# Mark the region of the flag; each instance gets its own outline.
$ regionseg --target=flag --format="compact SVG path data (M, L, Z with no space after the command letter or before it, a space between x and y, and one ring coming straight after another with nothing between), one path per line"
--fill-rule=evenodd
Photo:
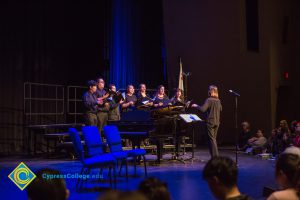
M181 57L179 60L180 64L179 62L180 68L179 75L178 88L182 90L183 92L184 90L183 77L183 73L182 66Z

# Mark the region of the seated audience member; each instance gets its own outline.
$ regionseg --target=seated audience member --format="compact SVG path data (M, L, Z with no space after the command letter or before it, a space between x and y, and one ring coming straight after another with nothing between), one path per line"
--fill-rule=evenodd
M290 129L291 133L295 133L296 128L298 121L297 120L293 120L290 124Z
M99 196L98 200L118 200L120 195L121 195L121 191L115 190L110 190L106 192L105 192Z
M293 146L286 148L284 152L282 153L291 154L298 155L300 158L300 148Z
M274 148L276 137L277 129L275 129L277 128L273 129L269 138L268 138L266 146L267 150L268 153L272 153L274 156L275 148Z
M295 131L294 135L295 133L295 138L293 140L293 145L300 148L300 122L298 122L295 127Z
M278 129L280 132L280 133L284 134L285 133L289 133L290 131L288 124L286 120L281 120L279 125Z
M293 142L297 134L296 131L298 121L294 120L293 120L290 125L290 136L289 138L290 146L293 145Z
M227 157L213 157L205 166L203 172L203 177L207 182L210 189L215 197L220 200L250 200L252 199L248 196L240 193L240 192L237 186L238 170L236 163L234 161Z
M239 150L243 150L242 151L246 150L247 146L247 143L250 138L254 136L253 135L250 129L250 125L249 122L245 121L240 125L242 126L242 130L239 135L238 142L238 144Z
M51 179L47 179L43 177L43 174L53 175L58 174L56 175L60 175L60 172L56 170L50 169L41 169L35 173L36 177L28 186L26 189L28 198L30 200L64 200L68 199L69 195L69 191L66 187L66 184L64 179L60 178Z
M107 192L106 192L97 199L100 200L148 200L144 195L138 192L123 192L115 190L111 190Z
M288 124L286 120L281 120L278 129L277 127L276 142L278 152L275 153L279 154L284 151L285 148L289 146L290 146L291 141L289 140L290 138L290 132Z
M167 188L167 187L166 183L163 182L156 178L152 177L145 179L144 181L140 183L138 190L140 192L146 196L148 200L171 200L170 194Z
M267 140L264 136L261 130L258 130L255 136L255 137L250 138L248 141L248 145L251 149L252 147L252 152L255 153L259 153L263 150L264 150L266 146Z
M282 190L278 191L275 192L270 195L267 200L299 200L300 198L298 190L299 188L300 157L298 155L289 153L282 153L279 157L276 163L275 174L277 182Z

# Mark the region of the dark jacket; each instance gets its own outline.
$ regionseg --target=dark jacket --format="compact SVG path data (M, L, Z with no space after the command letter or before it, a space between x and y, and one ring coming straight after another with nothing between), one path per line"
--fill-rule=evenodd
M143 102L146 101L153 102L153 101L147 93L145 97L144 98L140 92L139 92L136 97L137 97L137 103L135 103L139 106L144 105Z
M95 113L96 114L98 110L98 104L96 95L88 91L85 94L84 92L83 99L84 105L86 109L86 112L93 113Z
M215 125L219 125L220 123L220 112L222 111L222 107L221 102L218 98L210 97L206 99L205 103L201 106L198 107L198 109L206 114L206 121L208 124Z
M153 103L156 104L162 103L164 104L161 106L165 107L163 106L168 106L171 102L167 95L166 95L161 99L160 97L159 99L157 95L156 95L153 100Z
M95 95L97 99L103 97L106 93L107 92L103 89L101 90L97 88L96 93L95 91ZM107 112L109 111L109 107L106 107L103 103L102 105L98 105L98 111L103 112ZM104 103L106 102L105 100Z
M106 93L106 90L102 89L101 90L97 88L96 92L95 93L96 97L99 98L103 97Z

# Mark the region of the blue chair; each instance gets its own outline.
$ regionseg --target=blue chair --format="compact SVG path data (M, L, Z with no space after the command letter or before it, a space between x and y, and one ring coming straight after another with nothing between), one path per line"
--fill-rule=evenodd
M136 170L137 160L140 156L141 157L143 158L144 166L144 170L146 178L147 176L147 170L146 161L145 157L146 153L145 149L137 149L127 150L123 150L122 145L122 140L120 134L117 127L114 125L108 125L103 128L105 136L111 152L126 152L128 155L128 157L133 157L134 163L134 170L135 170L134 174L136 175Z
M107 146L103 144L99 130L96 126L83 126L82 129L82 131L85 142L87 148L88 156L90 156L90 157L104 154L103 148ZM108 154L112 155L117 161L117 165L118 167L118 162L121 161L121 167L123 163L124 163L126 167L126 179L128 182L128 167L127 158L128 156L126 152L112 152ZM120 175L121 170L121 168L119 173Z
M112 188L112 180L111 169L113 169L114 188L116 188L116 159L112 156L108 154L97 155L87 158L85 158L84 153L84 149L79 135L76 129L74 128L69 128L68 132L69 132L70 137L74 146L75 152L77 157L81 162L83 166L81 170L81 174L89 175L91 169L98 169L102 170L102 169L107 167L109 170L110 185ZM78 179L76 185L76 189L82 188L81 187L83 182L82 181L84 180Z

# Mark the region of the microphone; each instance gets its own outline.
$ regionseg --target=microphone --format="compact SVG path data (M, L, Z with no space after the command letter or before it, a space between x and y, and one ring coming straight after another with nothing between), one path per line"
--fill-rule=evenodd
M229 92L235 96L241 97L240 96L240 94L232 90L229 90Z

